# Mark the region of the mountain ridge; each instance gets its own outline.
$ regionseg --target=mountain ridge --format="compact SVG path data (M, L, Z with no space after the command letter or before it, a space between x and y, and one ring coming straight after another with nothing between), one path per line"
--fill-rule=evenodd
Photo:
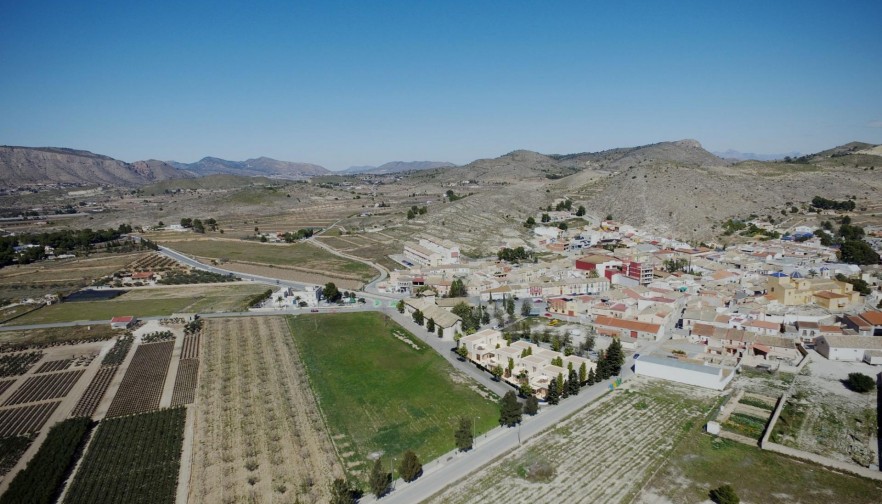
M5 188L11 188L29 186L42 186L58 184L84 186L97 185L125 187L135 187L163 180L192 177L192 174L182 171L167 163L156 160L137 161L129 163L89 151L65 148L43 147L0 146L0 185Z

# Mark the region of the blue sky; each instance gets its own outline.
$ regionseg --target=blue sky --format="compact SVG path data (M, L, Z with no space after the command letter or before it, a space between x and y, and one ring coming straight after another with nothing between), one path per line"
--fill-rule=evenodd
M128 161L151 158L191 162L208 155L237 160L260 156L321 164L332 169L397 160L443 160L462 163L523 148L546 153L571 153L694 137L710 150L734 149L762 153L813 152L854 140L882 144L882 2L674 2L500 1L432 2L412 0L401 2L165 2L4 2L0 24L0 144L83 148Z

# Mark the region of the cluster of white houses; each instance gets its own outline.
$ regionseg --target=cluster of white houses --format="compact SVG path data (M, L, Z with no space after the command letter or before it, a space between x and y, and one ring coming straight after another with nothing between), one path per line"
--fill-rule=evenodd
M505 242L504 246L552 253L541 260L515 263L493 260L465 261L460 257L458 245L429 236L405 246L404 259L414 266L393 273L382 287L391 292L416 293L424 290L444 297L455 279L462 279L469 296L487 303L509 297L531 303L531 312L589 325L597 334L620 338L626 348L641 340L653 341L674 337L703 345L705 356L649 356L637 366L640 373L682 376L684 381L717 388L728 383L738 365L796 366L812 347L828 359L882 364L882 311L864 311L867 305L882 302L881 280L853 265L838 263L835 250L821 245L808 228L797 230L802 239L767 240L720 249L696 247L605 220L599 226L565 230L537 226L532 243ZM499 364L506 369L509 353L519 368L506 380L516 380L521 371L530 371L530 384L541 395L543 379L560 372L552 363L532 358L550 351L537 348L532 355L519 356L529 343L519 342L494 348L500 337L483 332L463 338L472 360L482 367ZM407 300L408 311L419 309L452 334L460 331L461 321L446 315L454 302L439 298L435 301ZM838 274L865 280L871 287L870 295L863 297ZM553 220L566 218L566 212L552 212Z
M525 383L529 384L537 398L544 399L547 395L550 382L560 377L565 380L571 371L589 373L596 368L596 364L585 358L553 351L525 341L508 342L498 330L485 329L471 335L463 336L458 343L466 348L468 359L487 371L491 371L498 366L503 370L502 380L519 387Z

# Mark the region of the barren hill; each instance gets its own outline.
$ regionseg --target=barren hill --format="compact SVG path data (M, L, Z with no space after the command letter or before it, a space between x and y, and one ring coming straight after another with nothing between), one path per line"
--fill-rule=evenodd
M201 176L215 174L226 174L248 176L261 176L274 178L299 179L315 176L331 174L332 172L319 165L295 162L281 161L266 157L262 157L240 161L231 161L213 157L207 157L190 164L171 161L170 163L181 169L190 171Z
M882 180L872 167L882 168L882 158L864 153L872 145L855 143L809 157L813 161L792 163L748 161L733 164L706 151L693 139L637 147L567 155L545 155L528 151L515 151L495 159L482 159L461 167L412 174L405 180L417 194L452 186L460 186L456 193L475 192L470 196L419 218L420 222L407 223L402 231L415 232L421 229L458 240L470 248L491 248L501 236L515 236L525 232L522 221L556 199L568 197L585 206L594 218L611 215L618 220L687 239L703 240L716 237L719 224L730 218L746 217L752 214L781 217L781 210L807 203L816 195L839 199L849 196L871 199L881 196Z
M125 187L138 186L157 181L192 176L162 161L152 160L129 163L86 151L62 148L37 148L6 146L0 146L0 179L3 187L15 187L58 184L121 186Z

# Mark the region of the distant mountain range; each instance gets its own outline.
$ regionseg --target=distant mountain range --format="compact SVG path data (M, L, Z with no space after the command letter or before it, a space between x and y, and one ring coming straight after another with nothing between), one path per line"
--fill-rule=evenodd
M413 161L409 162L399 161L392 161L379 166L354 166L338 172L337 174L349 175L352 174L372 174L379 175L415 171L428 170L438 168L452 167L457 165L448 162L426 161Z
M717 156L724 159L740 160L753 160L764 161L781 160L787 157L795 158L803 155L799 152L794 151L783 154L762 154L747 152L742 152L730 149L723 152L713 151L712 153Z
M216 174L227 174L247 176L262 176L271 178L294 179L299 179L333 173L323 167L315 164L281 161L266 157L262 157L240 161L231 161L213 157L206 157L194 163L182 163L170 160L169 164L181 170L189 171L196 175L201 176Z
M155 160L140 161L128 163L105 156L81 150L48 147L38 148L7 146L0 146L0 187L9 188L27 186L61 184L76 185L103 185L127 187L138 186L168 179L194 177L191 173L182 171L167 163Z

